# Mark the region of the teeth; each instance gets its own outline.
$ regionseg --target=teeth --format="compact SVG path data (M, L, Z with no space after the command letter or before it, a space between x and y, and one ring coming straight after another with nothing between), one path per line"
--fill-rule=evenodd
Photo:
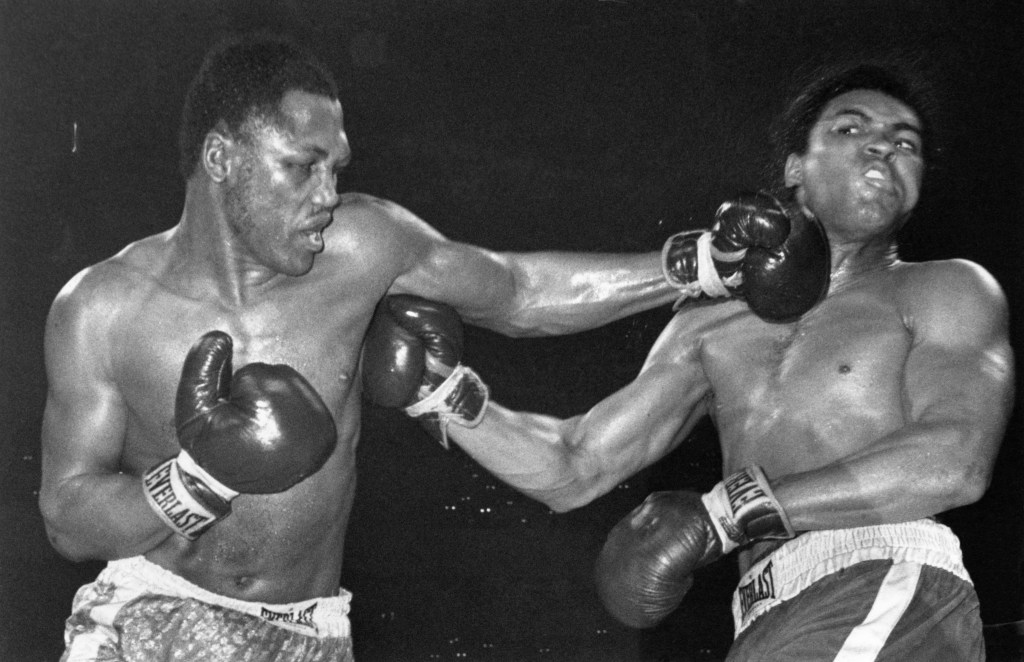
M875 169L872 169L865 173L865 177L875 179L885 179L885 176L879 171Z

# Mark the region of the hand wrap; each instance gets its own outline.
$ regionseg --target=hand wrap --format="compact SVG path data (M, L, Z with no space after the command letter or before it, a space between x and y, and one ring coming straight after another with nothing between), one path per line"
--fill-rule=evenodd
M793 538L795 534L787 515L775 497L761 467L751 466L729 476L701 498L710 516L711 522L722 544L722 554L727 554L738 547L757 540Z

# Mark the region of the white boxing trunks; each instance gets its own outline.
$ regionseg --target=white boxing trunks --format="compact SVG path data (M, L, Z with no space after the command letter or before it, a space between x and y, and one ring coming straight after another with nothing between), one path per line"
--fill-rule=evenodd
M95 581L78 589L65 629L66 649L60 662L158 662L164 660L218 662L267 662L285 660L297 662L351 662L353 658L348 615L351 594L342 590L339 595L286 604L265 604L228 598L205 590L140 556L110 562Z
M984 660L984 651L978 599L963 563L958 539L947 527L928 519L898 524L808 532L787 543L752 566L741 578L732 603L736 638L727 660L833 660L845 662L887 660Z

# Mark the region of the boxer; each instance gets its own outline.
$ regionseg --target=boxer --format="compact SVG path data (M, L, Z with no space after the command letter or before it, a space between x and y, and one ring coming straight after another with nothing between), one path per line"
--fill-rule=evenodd
M597 593L612 617L641 629L661 623L682 602L701 568L732 554L742 575L733 599L735 635L727 660L984 660L979 604L955 534L938 520L944 511L977 501L986 490L1013 401L1014 377L1005 294L984 267L962 259L910 263L898 257L896 235L918 204L931 138L928 105L911 78L883 63L869 62L821 74L790 104L780 145L781 199L824 229L829 253L828 293L818 302L816 271L800 269L799 251L779 250L779 236L807 237L762 219L729 224L705 235L671 238L663 252L665 275L686 295L632 382L580 415L568 418L510 410L493 401L454 417L447 436L495 476L559 512L584 506L679 447L704 415L715 423L723 456L723 480L706 493L682 490L654 493L612 529L595 563ZM764 281L768 289L747 301L727 297L694 310L692 298L732 294L734 273L741 273L745 289ZM815 303L798 316L785 314L793 287ZM781 258L781 267L752 255L767 246ZM762 293L773 316L757 314Z
M284 37L244 33L211 47L189 88L179 131L179 162L186 196L176 225L135 242L75 275L58 293L47 316L45 347L47 394L42 433L41 512L52 546L68 559L108 561L99 578L77 595L66 630L66 659L209 660L349 660L348 593L340 587L344 545L355 489L361 406L360 360L365 333L382 297L411 294L448 304L468 322L514 337L578 332L675 300L678 290L664 278L659 250L636 254L499 253L451 240L396 202L356 192L339 193L338 178L352 158L335 78L313 54ZM435 415L437 434L454 427ZM464 397L442 389L435 400Z

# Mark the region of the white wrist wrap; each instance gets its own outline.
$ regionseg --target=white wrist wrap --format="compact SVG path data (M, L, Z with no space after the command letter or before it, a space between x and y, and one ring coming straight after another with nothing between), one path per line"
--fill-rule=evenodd
M746 253L746 249L730 252L718 251L712 244L712 231L692 231L679 233L669 238L664 244L661 262L664 276L670 284L680 290L681 294L673 306L673 310L677 310L687 299L697 297L703 294L712 298L733 296L730 288L734 288L742 284L742 274L739 269L725 278L721 278L713 261L726 262L737 262L742 260ZM670 272L668 265L668 255L676 239L697 233L696 243L697 259L697 281L684 282Z
M708 511L713 526L722 544L722 554L727 554L742 545L759 540L792 538L795 534L788 517L773 494L768 481L760 467L751 466L731 475L702 496L702 501Z
M449 448L447 429L449 422L471 428L479 424L484 417L489 399L489 389L476 372L464 365L458 364L447 378L425 398L405 408L405 413L414 418L432 415L436 416L442 436L441 443L444 448Z
M182 450L177 457L171 458L148 470L142 478L148 503L167 525L180 535L193 541L217 521L230 513L229 502L239 494L225 486L202 469L186 451ZM221 500L220 504L208 503L200 497L195 488L189 485L200 484Z

